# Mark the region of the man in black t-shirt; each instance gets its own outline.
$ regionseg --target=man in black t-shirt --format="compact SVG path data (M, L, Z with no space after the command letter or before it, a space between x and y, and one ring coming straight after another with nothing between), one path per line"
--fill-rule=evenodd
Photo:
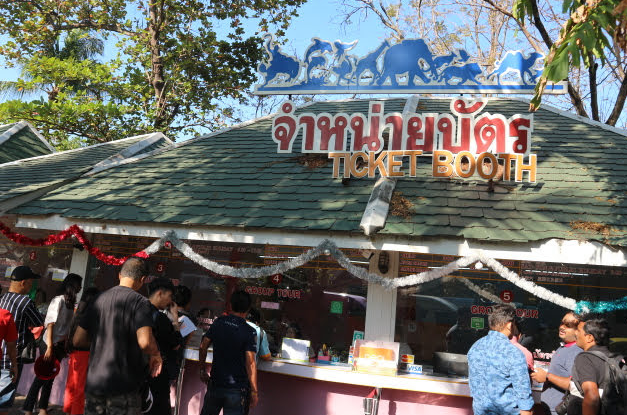
M159 348L163 362L163 369L159 375L149 379L149 384L151 392L153 396L153 404L148 414L151 415L171 415L169 374L166 369L169 362L176 359L176 350L182 347L183 340L179 331L179 325L178 321L174 323L161 311L169 307L172 303L172 298L174 287L171 281L165 278L157 278L148 284L149 299L151 306L151 312L153 323L153 333Z
M199 359L201 363L200 380L208 384L208 388L200 415L218 415L222 409L224 415L244 415L248 414L249 407L253 407L257 404L258 398L256 360L256 331L246 322L245 318L251 306L251 299L249 294L243 291L237 291L232 294L230 301L232 311L229 315L220 317L214 321L203 337L199 351ZM210 379L207 374L205 366L207 351L209 344L213 344L213 358Z
M608 322L603 319L589 319L585 321L580 321L576 333L576 344L585 351L575 358L570 386L571 396L567 411L568 415L599 415L601 407L601 395L603 391L598 388L605 375L605 360L586 352L598 351L610 357L610 352L608 348L610 335Z
M148 273L147 263L141 258L131 257L124 263L119 274L120 284L102 293L81 319L73 338L73 347L86 347L90 345L90 356L86 387L85 415L141 415L141 400L139 390L146 378L147 373L154 377L160 373L162 362L158 347L152 334L152 320L150 302L136 291L141 288ZM144 354L149 356L149 364L146 368Z

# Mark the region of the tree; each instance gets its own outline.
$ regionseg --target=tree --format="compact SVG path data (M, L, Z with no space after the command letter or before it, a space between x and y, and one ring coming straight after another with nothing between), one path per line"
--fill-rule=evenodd
M9 63L24 66L28 71L37 73L38 81L52 81L60 87L55 100L41 99L29 102L11 101L0 106L0 116L20 117L29 120L37 127L46 126L60 137L67 135L79 138L86 142L104 141L130 135L135 132L161 131L172 138L201 128L209 130L233 120L232 104L242 102L247 98L246 91L256 79L256 64L262 58L261 41L257 36L247 36L243 23L254 21L261 30L276 28L277 35L281 35L303 0L290 0L217 2L205 0L17 0L0 4L0 34L11 39L0 47L0 52ZM107 45L116 43L116 58L100 64L89 59L67 58L46 55L46 51L76 29L97 34L107 41ZM91 85L87 91L80 92L62 79L73 78L76 84ZM68 130L67 125L77 126L75 130ZM22 79L23 87L30 86Z
M122 138L128 134L139 133L142 126L130 123L141 121L127 116L122 105L115 105L107 92L111 78L110 68L94 59L103 54L104 44L102 40L83 30L72 30L62 40L60 36L53 43L45 45L21 65L21 75L18 81L0 81L0 92L7 98L15 98L0 105L0 120L9 121L27 120L35 124L54 146L61 150L77 147L83 142L102 142Z
M563 11L569 16L556 41L549 39L538 12L537 0L516 0L513 10L513 17L522 23L526 19L531 20L542 35L546 45L550 50L545 62L545 68L536 88L536 94L531 104L532 109L537 108L548 81L560 81L567 78L571 67L579 67L582 62L589 73L589 80L592 118L599 121L597 80L598 65L611 65L610 61L614 58L620 62L621 58L620 44L625 42L621 38L621 20L627 20L627 11L623 5L619 8L620 0L599 0L587 1L563 0ZM622 80L614 108L606 122L611 125L615 125L623 110L627 93L627 82L625 60L625 54L622 53L622 64L615 68L622 72L619 76Z
M345 14L348 21L354 16L359 16L365 13L374 13L395 39L412 36L428 39L435 53L445 53L457 48L464 48L481 64L490 69L506 49L534 50L551 58L550 50L559 38L562 25L567 24L568 15L560 12L562 5L556 1L518 0L452 0L448 2L433 0L396 1L390 3L383 0L344 0ZM549 102L568 110L574 110L577 114L599 120L611 125L616 125L622 113L627 95L627 52L609 41L602 47L604 55L587 54L586 58L592 63L590 70L572 65L563 78L551 78L552 81L565 79L568 83L567 101L560 97L549 97ZM597 0L589 3L618 3L619 0ZM604 27L616 26L617 19L614 14L614 21ZM523 3L528 6L522 13L521 8ZM539 94L532 102L539 102ZM621 122L627 125L624 115ZM565 0L569 4L574 0ZM579 0L577 4L586 2Z

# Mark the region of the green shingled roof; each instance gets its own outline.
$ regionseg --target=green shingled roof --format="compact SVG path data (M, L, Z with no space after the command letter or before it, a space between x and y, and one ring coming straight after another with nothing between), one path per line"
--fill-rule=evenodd
M133 154L140 154L155 146L164 147L172 143L160 133L158 137L149 138L153 135L144 135L102 144L11 162L0 165L0 203L9 199L46 187L60 184L66 181L76 178L92 169L96 165L116 155L130 148L137 143L150 139L149 147L138 148ZM155 143L151 142L156 138Z
M36 130L26 122L18 122L20 123L9 124L0 126L0 164L14 161L53 153L54 150Z
M271 136L272 118L266 118L180 145L176 148L78 180L11 211L21 215L60 215L68 218L216 226L301 231L311 230L344 233L361 233L359 225L374 184L372 179L351 179L345 183L332 177L332 163L320 164L299 153L300 139L294 144L294 154L279 154ZM493 241L526 242L551 238L596 240L617 245L627 245L627 137L619 131L599 127L548 109L541 109L534 115L533 152L538 154L538 176L536 184L507 182L497 183L491 193L485 181L432 178L430 160L421 164L418 178L398 179L386 225L379 233L413 238L446 237ZM299 111L339 113L368 112L368 100L315 103ZM507 115L527 112L528 102L500 99L489 102L485 111ZM421 99L417 112L449 112L450 98L444 99ZM385 112L402 111L406 99L386 100ZM405 210L394 208L400 199Z

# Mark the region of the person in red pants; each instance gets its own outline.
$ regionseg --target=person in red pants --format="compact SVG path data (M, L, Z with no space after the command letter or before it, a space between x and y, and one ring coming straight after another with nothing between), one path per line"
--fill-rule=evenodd
M67 380L64 398L63 411L68 415L79 415L84 413L85 395L85 385L87 374L89 358L89 348L76 348L71 346L71 342L68 342L68 351L69 355ZM73 319L69 338L72 339L77 326L84 314L86 310L95 300L100 292L96 287L91 287L84 291Z

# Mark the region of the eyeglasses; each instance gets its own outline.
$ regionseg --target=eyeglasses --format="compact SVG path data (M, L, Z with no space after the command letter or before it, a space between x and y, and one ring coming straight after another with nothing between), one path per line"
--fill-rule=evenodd
M566 320L562 320L560 324L565 326L565 327L573 329L573 328L577 328L579 321L575 320L568 321Z

